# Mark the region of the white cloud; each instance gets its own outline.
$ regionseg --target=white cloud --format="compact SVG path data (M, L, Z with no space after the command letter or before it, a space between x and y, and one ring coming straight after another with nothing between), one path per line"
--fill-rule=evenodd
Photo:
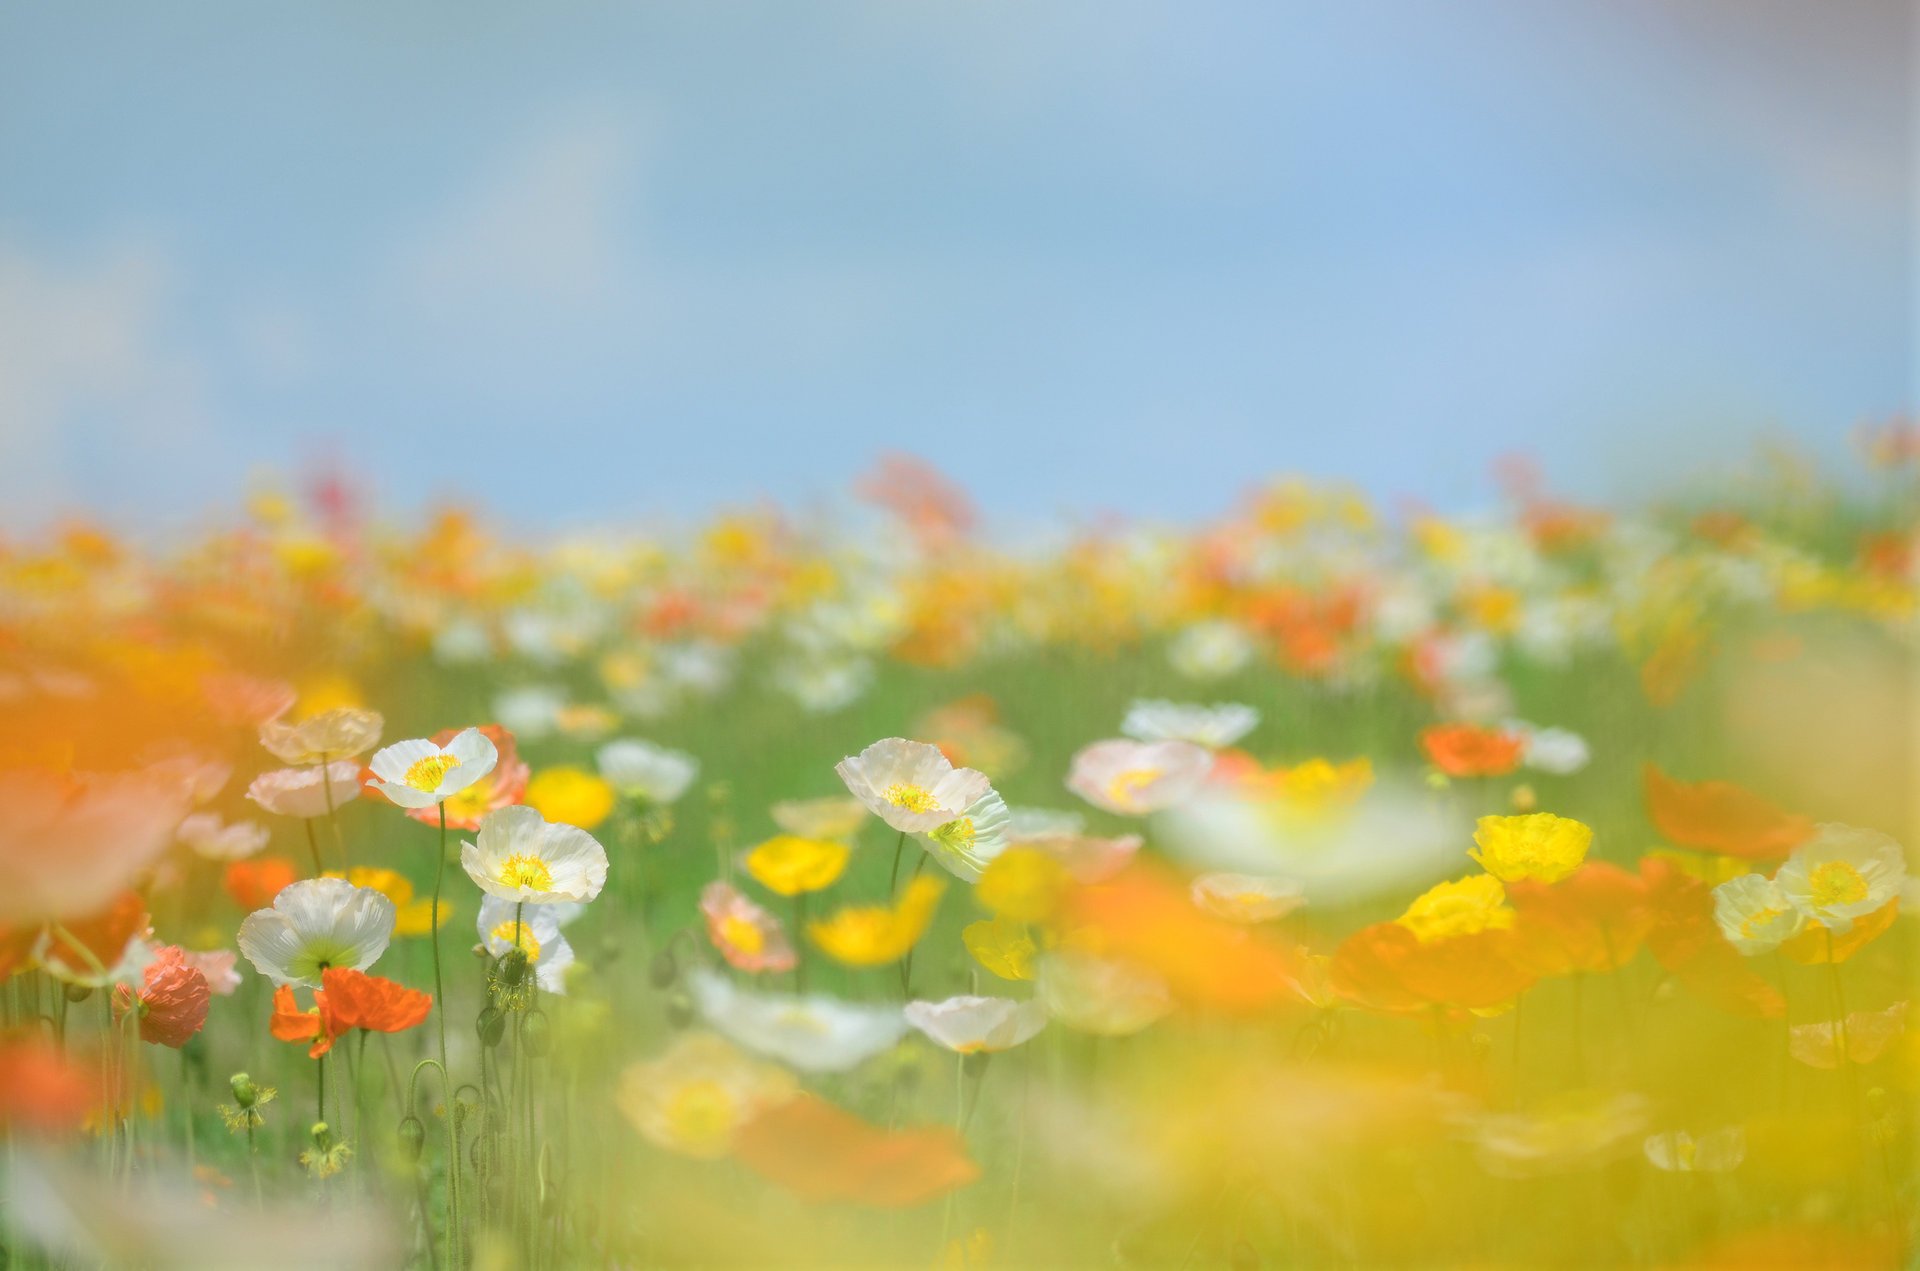
M7 351L0 370L0 487L6 491L4 517L11 523L32 523L69 506L98 503L101 492L84 467L91 456L110 452L119 466L131 468L163 450L205 444L208 419L203 369L176 339L178 320L173 271L161 253L144 248L116 247L78 264L55 263L0 240L0 347Z

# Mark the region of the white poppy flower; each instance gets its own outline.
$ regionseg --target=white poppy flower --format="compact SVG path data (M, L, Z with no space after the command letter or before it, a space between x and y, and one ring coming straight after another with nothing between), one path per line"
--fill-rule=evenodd
M461 863L468 876L485 892L506 901L538 904L590 901L599 895L607 877L608 859L602 845L585 831L569 825L548 823L535 808L519 805L496 810L482 819L476 841L462 844Z
M907 1022L939 1045L960 1054L990 1053L1008 1050L1031 1039L1044 1027L1047 1017L1045 1005L1037 1000L1018 1001L1010 998L961 995L941 1001L911 1001L902 1010Z
M1242 704L1226 703L1209 706L1160 700L1137 700L1130 707L1121 726L1122 734L1144 742L1183 741L1215 749L1231 746L1259 724L1260 713L1256 708Z
M1724 1172L1735 1168L1744 1161L1746 1146L1744 1130L1740 1125L1730 1125L1696 1136L1683 1130L1654 1134L1643 1140L1643 1151L1648 1162L1658 1169L1669 1172Z
M360 769L353 761L337 761L322 767L310 766L274 770L260 774L250 784L245 797L274 814L306 819L317 818L358 798Z
M405 740L377 751L369 764L377 779L369 784L397 806L412 809L431 808L491 773L499 757L493 742L476 728L467 728L453 737L444 748L426 739Z
M1181 803L1197 791L1211 770L1213 757L1205 748L1186 741L1141 742L1125 739L1114 739L1093 743L1075 754L1067 784L1068 788L1099 808L1124 815L1145 815Z
M1804 924L1804 916L1775 882L1758 873L1751 873L1720 884L1713 889L1715 921L1729 942L1742 953L1751 956L1770 952L1799 931Z
M1775 884L1800 913L1838 935L1847 932L1855 919L1877 911L1899 894L1906 875L1905 857L1898 842L1878 831L1834 823L1819 824L1814 835L1800 845L1775 875Z
M655 745L642 740L621 739L607 743L596 753L599 774L622 795L643 798L653 804L671 804L680 798L698 775L700 766L697 759L684 752Z
M1060 950L1047 954L1039 961L1036 988L1049 1014L1077 1031L1099 1035L1122 1036L1137 1033L1171 1011L1173 1003L1168 985L1154 973L1128 963L1070 950Z
M252 856L265 847L271 835L266 826L250 821L226 823L215 813L201 812L190 815L182 821L176 833L180 841L201 857L211 860L236 860Z
M808 1072L839 1072L848 1070L899 1042L908 1025L899 1008L851 1003L823 995L795 996L744 990L717 972L702 969L691 973L688 982L697 1012L706 1023L739 1045Z
M1586 767L1591 757L1589 744L1578 734L1562 728L1540 728L1523 721L1509 720L1501 725L1503 731L1522 738L1522 762L1529 768L1554 775L1568 775Z
M1305 904L1304 890L1297 881L1285 878L1218 872L1201 875L1193 880L1190 890L1191 898L1197 907L1210 914L1236 923L1251 924L1279 919Z
M386 950L396 918L394 903L380 892L336 878L300 880L282 889L269 908L255 911L244 920L237 937L238 948L259 971L277 985L296 984L319 987L323 971L330 968L365 970Z
M495 957L503 957L518 944L526 954L541 991L552 994L565 994L565 971L574 962L574 951L562 933L561 916L553 911L564 907L559 905L524 906L490 895L482 898L476 925L481 944Z
M893 829L922 834L962 816L991 790L987 776L970 768L955 768L937 746L891 737L871 744L859 756L845 758L834 768L852 794Z
M958 817L915 837L932 858L950 873L967 882L976 882L988 864L1005 850L1009 843L1010 814L1000 795L990 789Z
M1175 670L1186 677L1197 680L1211 680L1229 676L1243 668L1252 658L1254 651L1253 637L1242 628L1224 621L1210 621L1192 625L1182 630L1169 645L1168 658Z

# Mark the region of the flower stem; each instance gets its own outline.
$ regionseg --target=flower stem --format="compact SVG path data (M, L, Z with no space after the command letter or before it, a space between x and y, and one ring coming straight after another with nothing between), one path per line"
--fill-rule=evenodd
M447 1264L456 1268L460 1265L460 1171L457 1120L457 1100L449 1075L446 1034L446 1007L442 969L440 926L441 899L447 851L447 824L445 806L443 801L439 806L439 840L430 918L436 1013L438 1017L439 1062L446 1102L445 1113L448 1127L447 1194Z

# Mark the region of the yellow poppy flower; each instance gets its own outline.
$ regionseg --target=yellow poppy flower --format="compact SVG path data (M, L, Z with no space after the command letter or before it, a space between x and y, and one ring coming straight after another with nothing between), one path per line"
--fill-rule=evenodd
M529 781L523 802L536 810L549 822L569 825L589 831L598 827L612 812L616 802L616 795L611 785L598 776L577 767L563 766L543 770Z
M1505 890L1498 878L1483 874L1436 885L1414 900L1396 922L1409 930L1423 943L1494 930L1511 929L1517 915L1506 903Z
M1007 918L971 922L962 931L962 941L969 952L982 967L997 977L1008 980L1033 980L1033 963L1038 950L1034 940L1024 924Z
M433 929L433 904L431 897L415 900L413 883L398 872L386 868L356 866L344 872L327 870L325 877L343 879L355 886L377 891L393 902L396 912L393 934L397 936L416 936L430 934ZM439 925L446 926L453 907L443 898L439 908Z
M1479 818L1474 838L1479 850L1467 854L1488 873L1505 882L1528 880L1551 883L1565 879L1583 864L1594 833L1586 824L1546 812L1511 816L1486 816Z
M1071 881L1065 866L1051 855L1033 848L1013 847L994 859L982 874L976 886L976 897L982 905L1000 917L1023 922L1042 922L1053 914Z
M790 896L821 890L836 881L845 870L851 852L845 844L828 840L804 838L793 835L780 835L763 842L749 852L744 861L745 868L754 879L776 894Z
M834 959L851 966L880 966L898 961L908 953L927 930L946 884L934 878L917 878L910 882L894 906L856 906L844 908L824 920L810 924L807 933L815 945Z

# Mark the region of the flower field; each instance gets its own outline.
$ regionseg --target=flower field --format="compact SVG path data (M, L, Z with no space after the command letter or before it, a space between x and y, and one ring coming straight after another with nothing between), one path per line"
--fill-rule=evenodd
M1777 456L1671 504L1602 509L1559 500L1517 467L1479 516L1379 507L1343 488L1275 481L1200 526L1104 525L1009 542L932 469L890 459L831 515L756 509L669 531L526 540L462 510L403 527L361 514L338 490L268 491L192 538L154 545L75 523L0 545L0 999L7 1267L405 1267L1901 1267L1912 1255L1920 1040L1906 1027L1912 971L1914 436L1889 425L1832 475Z

